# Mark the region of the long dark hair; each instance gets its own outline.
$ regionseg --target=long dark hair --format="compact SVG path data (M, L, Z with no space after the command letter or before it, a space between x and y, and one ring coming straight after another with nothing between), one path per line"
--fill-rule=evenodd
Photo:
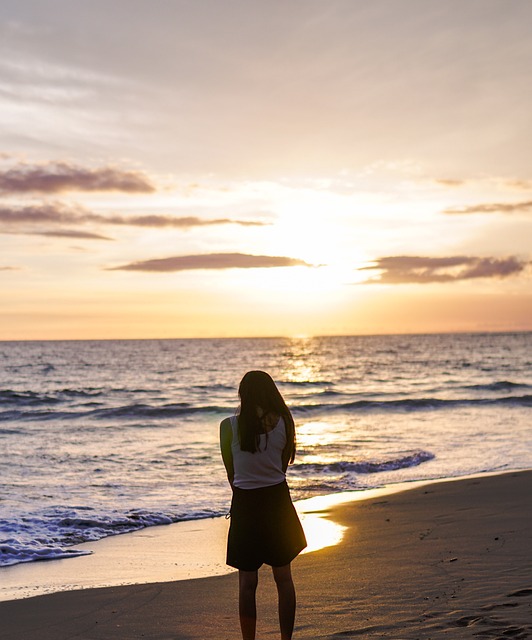
M289 454L288 459L289 463L293 462L295 457L296 441L294 420L284 400L270 375L262 371L250 371L245 374L240 383L239 388L240 406L238 418L238 430L241 450L253 453L260 450L260 435L265 432L263 419L270 414L278 415L283 418L286 428L287 443L284 451ZM262 416L257 413L258 407L262 410Z

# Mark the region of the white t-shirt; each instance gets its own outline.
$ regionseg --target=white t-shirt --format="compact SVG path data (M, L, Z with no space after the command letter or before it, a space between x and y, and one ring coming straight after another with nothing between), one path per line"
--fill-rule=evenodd
M286 429L284 420L281 416L276 426L267 433L260 435L260 449L253 453L241 450L238 434L238 419L236 415L230 418L232 429L232 450L234 473L233 486L242 489L254 489L279 484L287 478L282 466L282 453L286 444Z

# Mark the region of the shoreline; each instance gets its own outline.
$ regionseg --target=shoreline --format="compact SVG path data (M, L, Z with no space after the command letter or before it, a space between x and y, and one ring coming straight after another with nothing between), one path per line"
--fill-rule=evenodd
M192 580L229 574L236 571L225 564L225 548L229 521L223 516L219 516L150 527L77 545L71 548L92 551L90 555L25 563L0 568L0 603L69 591ZM448 478L401 482L374 489L349 491L311 497L295 503L306 533L309 544L304 554L311 553L336 544L341 544L344 527L334 520L335 507L411 491L428 485L503 475L522 472L505 470Z
M299 603L294 638L302 640L353 638L403 640L434 640L440 638L528 638L532 632L532 511L529 504L532 493L532 470L436 482L391 495L337 504L321 514L345 528L341 543L296 558L293 567ZM3 640L109 640L136 640L144 637L159 640L239 640L237 610L237 577L236 573L202 579L72 591L0 603ZM275 589L269 568L260 570L258 598L258 638L278 638Z

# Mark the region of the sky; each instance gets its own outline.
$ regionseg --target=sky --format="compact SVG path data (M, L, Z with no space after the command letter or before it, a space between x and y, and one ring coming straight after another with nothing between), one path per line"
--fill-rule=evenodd
M532 330L532 84L532 4L527 0L326 0L2 0L0 14L0 340L288 336Z

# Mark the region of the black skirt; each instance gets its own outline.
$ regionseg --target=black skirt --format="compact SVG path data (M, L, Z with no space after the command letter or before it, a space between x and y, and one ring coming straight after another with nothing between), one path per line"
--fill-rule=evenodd
M276 485L255 489L244 490L234 487L231 508L231 521L228 538L227 551L227 564L240 570L251 571L257 570L263 563L273 566L283 566L291 562L307 545L304 533L299 519L291 500L289 491L286 481Z

